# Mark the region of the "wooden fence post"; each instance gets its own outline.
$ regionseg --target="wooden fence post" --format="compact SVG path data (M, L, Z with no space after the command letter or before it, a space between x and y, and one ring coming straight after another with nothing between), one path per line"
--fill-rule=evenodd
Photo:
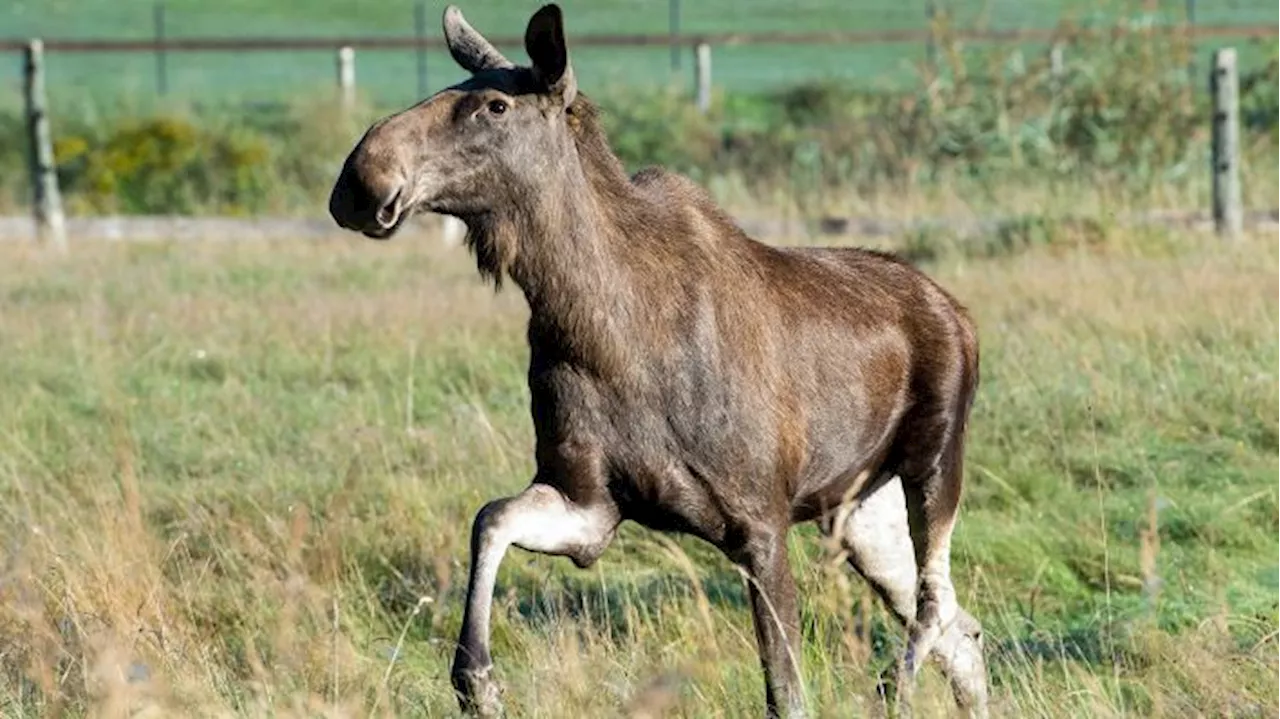
M24 68L24 89L29 145L29 162L32 185L37 236L60 252L66 252L65 222L56 173L45 91L43 51L43 41L33 38L26 46Z
M704 42L699 42L695 47L696 100L697 106L700 112L705 113L709 111L711 104L711 85L712 81L711 50L710 45Z
M1214 51L1210 80L1210 89L1213 103L1212 130L1213 215L1216 233L1231 238L1239 236L1243 228L1242 196L1240 181L1239 154L1239 125L1237 56L1234 48L1224 48Z
M453 216L443 214L442 218L441 234L444 244L451 246L457 246L462 244L465 238L467 231L467 226L463 221Z
M1066 73L1064 44L1060 41L1054 43L1051 48L1049 57L1050 67L1050 86L1054 101L1057 102L1063 88Z
M343 111L349 111L354 108L355 100L356 79L355 68L355 53L353 47L343 46L337 50L337 72L341 103Z

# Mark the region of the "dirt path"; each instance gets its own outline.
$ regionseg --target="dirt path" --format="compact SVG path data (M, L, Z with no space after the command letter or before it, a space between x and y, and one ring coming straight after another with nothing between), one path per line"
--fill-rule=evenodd
M345 236L329 218L145 216L68 217L67 232L72 241L206 241L261 240L277 238L320 238ZM936 229L961 238L976 237L997 231L1002 225L1018 218L995 218L983 219L938 217L910 220L859 216L855 217L826 217L807 222L796 219L739 218L739 222L750 235L766 241L794 240L807 237L889 238L906 233ZM1208 212L1151 211L1142 214L1115 219L1120 225L1156 225L1206 231L1213 227ZM461 241L460 226L433 214L411 222L402 231L409 235L430 236L453 243ZM0 241L30 241L36 238L34 222L30 216L0 216ZM1277 229L1279 210L1246 212L1246 228Z

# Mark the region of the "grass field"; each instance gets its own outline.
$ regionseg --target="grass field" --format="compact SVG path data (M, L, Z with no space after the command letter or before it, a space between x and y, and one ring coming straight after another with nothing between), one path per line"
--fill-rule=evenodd
M516 292L491 295L462 251L423 241L377 244L346 237L320 242L77 246L64 260L13 244L0 251L0 716L33 718L64 710L101 716L446 716L455 711L446 673L461 613L470 517L487 499L522 488L532 471L522 335L525 310ZM953 550L960 599L985 623L998 716L1277 716L1277 243L1269 231L1227 245L1202 235L1111 231L1092 241L981 261L950 254L928 268L973 309L982 331L984 378L973 420L966 498ZM741 579L705 546L628 528L597 566L588 571L514 550L500 573L493 648L508 706L516 716L688 716L756 716L764 700ZM806 687L819 716L848 716L874 705L875 674L889 665L902 639L861 584L828 562L812 530L795 532L792 556L804 597ZM932 673L924 691L930 707L944 709L950 698Z
M407 35L413 32L413 2L360 3L350 0L209 3L196 0L167 0L167 36ZM857 46L767 46L716 48L714 59L715 82L724 89L741 90L823 78L891 83L909 77L926 52L921 44ZM259 100L329 91L334 82L333 56L327 52L250 54L216 53L174 54L168 58L171 99ZM925 25L925 2L890 3L867 0L783 0L779 2L714 0L682 3L681 26L684 32L845 29L856 30L919 28ZM0 34L10 36L151 38L153 31L152 0L14 0L0 6ZM1120 17L1134 19L1153 15L1161 21L1181 22L1185 4L1166 0L1152 13L1133 0L968 0L946 4L957 24L996 27L1051 27L1061 18L1110 26ZM51 93L144 105L155 102L155 59L145 54L51 56L50 66ZM673 73L667 48L577 48L573 57L582 82L597 89L610 85L662 85L691 80L691 56ZM662 0L642 2L568 0L564 3L570 36L591 33L667 33L669 4ZM358 59L358 79L363 91L382 102L403 104L417 97L416 64L410 52L362 52ZM461 5L480 31L493 36L520 37L529 15L541 2L505 0ZM1224 24L1277 23L1277 8L1262 0L1201 1L1196 9L1198 22ZM463 77L446 53L429 54L429 88L439 89ZM1271 54L1275 43L1240 43L1246 65ZM442 2L428 3L428 34L438 39ZM515 60L524 58L522 47L503 47ZM19 89L16 71L11 81L15 98ZM1044 48L1027 46L1025 53L1044 53ZM1203 44L1201 54L1209 52L1212 43Z

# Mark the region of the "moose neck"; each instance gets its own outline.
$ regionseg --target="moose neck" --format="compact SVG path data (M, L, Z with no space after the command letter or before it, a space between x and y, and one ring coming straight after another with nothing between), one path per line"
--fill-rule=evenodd
M490 214L474 226L469 239L483 272L500 281L503 272L521 288L530 308L530 341L547 338L572 355L570 359L606 372L623 359L618 355L626 329L621 324L635 313L625 311L630 280L620 248L628 244L628 230L618 220L620 203L633 203L637 200L622 166L599 135L578 139L537 190L513 193L513 200L503 212Z

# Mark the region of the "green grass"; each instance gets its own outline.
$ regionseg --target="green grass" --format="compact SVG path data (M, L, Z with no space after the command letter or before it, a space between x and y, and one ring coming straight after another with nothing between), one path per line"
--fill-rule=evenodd
M207 3L195 0L168 0L167 36L407 35L413 31L413 2L357 3L351 0ZM908 79L925 56L922 44L861 46L760 46L716 48L714 60L715 82L734 92L819 78L895 83ZM333 86L333 57L327 52L250 54L214 53L174 54L168 58L171 97L184 99L261 100L287 94L323 92ZM918 29L925 25L924 3L874 3L867 0L794 0L783 2L717 0L682 4L683 32ZM0 7L0 27L7 36L151 38L153 3L149 0L17 0ZM83 94L87 88L96 99L148 104L155 101L155 61L148 53L103 55L53 55L49 61L51 94ZM1085 23L1111 25L1119 17L1140 18L1145 13L1131 0L973 0L949 3L957 24L997 27L1051 27L1062 17ZM615 84L656 86L691 81L691 55L673 75L667 48L575 48L575 66L584 85L597 89ZM570 36L591 33L667 33L668 4L659 0L638 4L614 0L594 2L564 2ZM417 98L416 64L411 52L362 52L358 59L358 81L365 92L383 102L404 104ZM480 31L495 37L521 37L529 15L541 2L503 0L462 6ZM1198 20L1205 23L1275 24L1277 8L1261 0L1226 3L1199 2ZM429 54L429 88L439 90L463 77L445 53ZM1267 56L1272 43L1240 43L1246 50L1245 65ZM428 4L428 33L438 39L442 2ZM1181 21L1182 3L1164 3L1157 16L1163 21ZM524 59L522 47L503 47L516 60ZM1199 48L1207 54L1212 42Z
M0 715L142 711L187 715L450 715L448 663L460 621L470 517L486 500L522 488L532 472L520 296L481 286L465 253L421 238L378 244L347 237L318 243L83 245L63 260L17 244L0 247L0 685ZM984 380L973 418L966 498L954 544L954 571L962 602L986 624L996 712L999 716L1272 715L1277 704L1277 245L1269 231L1230 246L1203 235L1111 231L1090 245L1062 243L986 260L945 252L929 269L973 309L982 330ZM516 716L612 716L630 705L668 705L673 716L755 716L763 700L742 581L723 559L691 539L670 544L628 527L590 571L514 550L503 564L495 613L494 654ZM810 527L793 536L793 561L805 596L805 678L819 717L864 713L874 701L875 674L889 665L902 638L861 584L827 563ZM934 710L950 701L940 680L929 673L925 694Z

